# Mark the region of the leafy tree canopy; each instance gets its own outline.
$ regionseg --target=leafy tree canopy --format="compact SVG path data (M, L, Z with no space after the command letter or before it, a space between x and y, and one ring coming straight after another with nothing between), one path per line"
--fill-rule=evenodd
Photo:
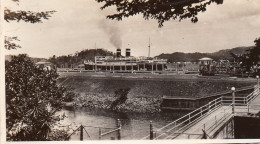
M14 42L15 41L20 41L17 36L15 37L11 37L5 36L5 41L4 39L5 47L5 48L9 50L14 49L20 48L22 47Z
M17 11L12 11L11 9L5 8L4 11L4 19L6 22L15 21L19 22L22 21L32 23L42 23L43 18L44 19L48 20L55 11L45 11L41 12L25 11L21 10ZM5 36L5 48L9 50L14 49L20 48L22 47L14 42L14 41L18 41L20 40L16 37L18 36L14 37ZM10 0L17 3L19 3L19 0Z
M138 14L142 14L144 19L148 20L149 19L154 19L158 21L159 27L162 27L164 22L169 20L172 19L174 20L179 19L179 22L180 21L184 19L191 19L192 22L195 23L199 20L197 16L199 12L203 12L206 11L206 6L211 4L212 3L222 4L224 0L95 0L100 3L104 3L104 5L100 8L102 9L106 9L104 8L115 6L117 11L117 13L116 14L108 15L107 18L111 19L122 20L122 18L126 18L130 16L133 16Z
M80 64L83 64L84 60L89 60L93 61L95 60L95 56L111 56L115 55L111 52L104 49L99 48L97 49L89 49L83 50L72 55L65 55L56 57L54 54L53 57L49 58L49 61L56 65L57 67L61 67L65 66L66 67L71 67L72 65L76 66ZM66 63L66 66L65 65Z
M34 140L46 140L51 129L54 124L59 121L61 117L55 116L56 112L60 110L65 97L64 93L65 89L57 86L56 81L58 75L55 71L51 70L44 70L40 68L33 64L29 58L25 55L17 55L19 56L14 56L10 62L6 62L5 74L6 100L6 118L7 136L7 140L17 141Z
M239 56L232 53L231 54L234 58L234 60L241 63L241 67L245 69L244 72L248 72L250 73L254 67L255 67L259 64L260 58L260 38L258 38L254 40L255 46L252 48L248 50L248 53L241 55L239 55Z
M39 12L25 11L19 10L21 11L13 11L9 9L6 8L4 11L4 19L8 22L12 21L16 21L18 22L22 20L26 22L35 23L41 23L43 18L48 20L55 11L49 11Z

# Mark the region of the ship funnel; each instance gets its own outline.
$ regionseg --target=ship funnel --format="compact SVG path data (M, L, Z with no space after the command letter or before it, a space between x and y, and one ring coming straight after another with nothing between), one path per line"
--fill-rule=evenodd
M117 57L121 57L121 50L122 49L118 48L116 54Z
M126 50L126 57L130 57L131 55L131 50L132 49L128 48Z

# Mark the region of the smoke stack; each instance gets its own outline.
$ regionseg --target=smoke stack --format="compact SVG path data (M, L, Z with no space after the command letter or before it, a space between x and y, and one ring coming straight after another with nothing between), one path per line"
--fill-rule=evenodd
M126 51L126 57L130 57L131 55L131 51L130 53L131 49L129 48L127 48Z
M121 50L122 49L118 48L116 54L117 57L121 57Z

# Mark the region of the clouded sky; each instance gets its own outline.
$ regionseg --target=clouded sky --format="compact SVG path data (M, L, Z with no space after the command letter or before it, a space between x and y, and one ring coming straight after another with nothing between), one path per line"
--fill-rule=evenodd
M151 40L151 56L155 56L162 53L185 52L214 52L223 49L227 49L242 46L253 46L255 38L260 37L260 0L225 0L221 6L214 3L207 7L207 11L198 15L199 20L198 23L191 23L190 20L178 21L168 21L164 23L164 27L158 28L157 21L151 20L147 21L143 19L141 15L131 17L118 22L106 19L106 15L114 12L113 7L103 11L99 8L103 5L91 0L20 0L19 6L9 0L5 0L6 7L14 10L18 9L23 10L41 11L56 10L56 11L49 20L44 20L43 23L33 24L22 22L4 22L4 33L8 36L18 36L21 41L19 43L23 48L16 50L6 50L4 54L11 54L26 53L33 57L43 57L47 58L53 55L59 56L71 54L84 49L98 48L103 48L115 52L117 46L121 47L124 54L124 49L130 47L134 56L147 56L148 52L148 48L149 36Z

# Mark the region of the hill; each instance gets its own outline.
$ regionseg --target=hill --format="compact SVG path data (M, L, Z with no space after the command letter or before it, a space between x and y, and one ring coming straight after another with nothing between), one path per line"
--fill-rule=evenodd
M251 47L238 47L230 49L221 50L213 53L198 53L200 52L192 53L187 53L177 52L170 54L161 54L156 57L158 57L164 59L168 59L168 62L175 62L190 61L194 62L203 57L210 57L214 59L215 60L226 59L230 60L232 59L232 55L231 57L230 53L239 54L244 54L246 53L248 49L253 48L253 46L249 46Z
M44 58L38 58L30 57L30 58L34 63L38 62L42 60L46 60L51 62L59 67L63 66L62 65L67 67L71 67L72 65L76 66L80 64L83 64L84 60L89 60L94 61L96 55L97 56L115 56L115 54L111 52L101 48L97 49L89 49L83 50L74 54L66 55L59 56L57 57L54 55L48 59ZM5 55L5 61L11 61L13 55Z
M77 52L73 55L65 55L57 57L54 54L53 57L49 58L49 61L55 64L57 67L61 67L62 65L66 67L71 67L72 65L76 66L80 64L83 64L84 60L89 60L93 61L95 60L95 56L115 56L115 54L111 52L101 48L97 49L89 49L83 50L79 52Z
M248 49L253 48L253 46L249 46L251 47L238 47L230 49L221 50L213 53L201 53L197 52L193 53L187 53L177 52L170 54L164 54L164 53L157 56L156 57L164 59L168 59L168 62L179 62L188 61L195 62L199 59L203 57L209 57L214 59L215 60L226 59L231 60L232 58L233 57L229 54L231 53L238 54L242 54L246 53ZM45 59L51 62L57 66L57 67L61 67L63 66L67 67L76 66L80 64L83 64L84 60L89 60L94 61L96 55L97 56L115 56L115 53L112 52L101 48L97 49L89 49L83 50L74 54L59 56L57 57L54 55L48 59ZM44 59L44 58L31 58L33 62L37 62ZM10 61L11 59L11 55L6 55L4 60Z

